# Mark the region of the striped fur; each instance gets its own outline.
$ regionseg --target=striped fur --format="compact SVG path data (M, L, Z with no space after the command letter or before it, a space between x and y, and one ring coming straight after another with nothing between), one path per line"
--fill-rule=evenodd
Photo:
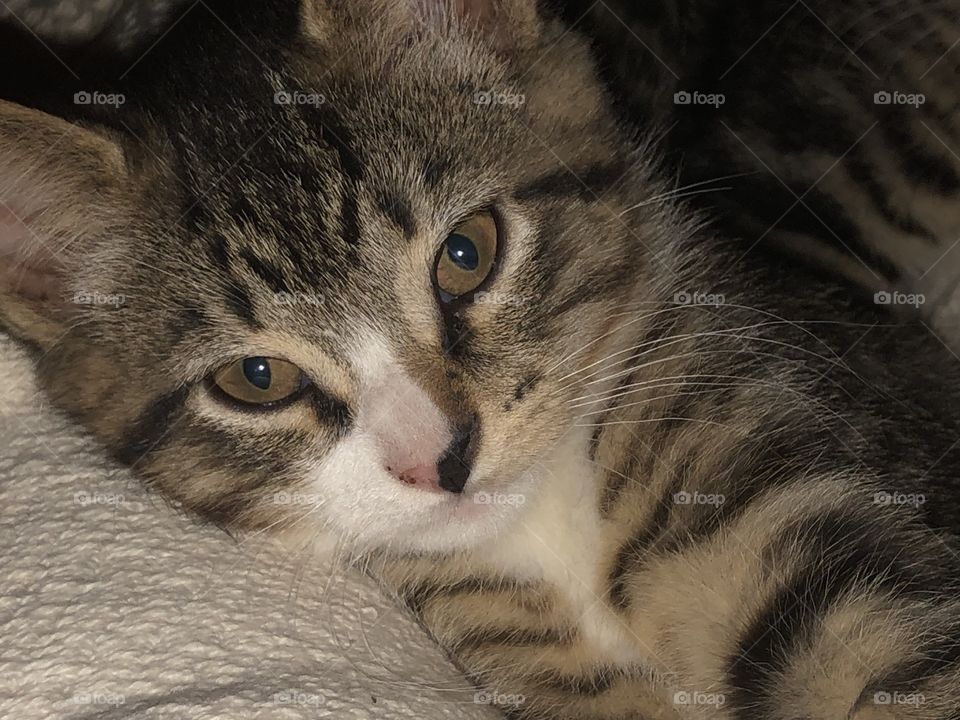
M677 202L658 151L617 120L582 40L526 2L358 3L318 0L300 4L241 2L227 19L189 16L115 88L130 100L113 115L98 109L77 123L55 117L57 91L35 102L47 111L0 102L0 318L33 349L47 394L173 504L234 532L272 531L296 547L330 539L410 609L503 716L528 720L647 720L655 718L956 720L960 703L960 608L958 602L960 375L953 359L916 318L897 319L821 275L776 263L707 227L704 216ZM475 431L466 491L439 499L386 477L368 443L371 404L385 397L387 426L415 443L425 414ZM476 302L453 316L439 312L429 281L431 263L449 227L488 204L502 216L506 246L490 291L505 302ZM271 412L231 409L210 392L209 374L231 359L263 352L299 363L315 382L299 399ZM277 104L275 94L295 90L324 101ZM82 293L124 302L67 302ZM476 93L493 91L504 101L477 102Z
M873 293L897 291L925 294L927 310L954 290L954 245L960 235L960 96L956 80L960 59L960 4L955 0L927 0L915 3L880 0L742 3L736 6L713 0L654 2L567 0L561 4L569 23L591 37L604 60L605 76L630 122L661 127L666 133L667 155L684 185L716 180L699 188L728 188L699 196L695 202L715 213L722 231L742 238L745 250L786 249L795 258L849 277ZM721 95L723 104L675 104L675 92Z

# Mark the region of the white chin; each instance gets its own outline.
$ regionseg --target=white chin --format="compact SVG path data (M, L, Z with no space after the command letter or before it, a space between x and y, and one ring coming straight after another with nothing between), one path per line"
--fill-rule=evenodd
M477 502L468 492L458 495L450 495L434 506L414 513L393 525L381 528L382 532L367 532L360 542L370 548L395 552L444 553L468 550L495 537L512 524L523 508L517 505Z
M309 485L324 501L316 516L323 519L333 532L342 537L345 545L357 551L377 550L391 552L446 553L468 550L506 533L521 523L524 515L531 510L545 483L556 473L552 465L567 466L582 444L582 438L573 439L551 450L551 456L545 464L538 462L507 484L503 482L497 468L475 466L476 477L471 477L463 493L434 493L401 483L384 471L375 470L368 450L361 443L345 441L308 477Z

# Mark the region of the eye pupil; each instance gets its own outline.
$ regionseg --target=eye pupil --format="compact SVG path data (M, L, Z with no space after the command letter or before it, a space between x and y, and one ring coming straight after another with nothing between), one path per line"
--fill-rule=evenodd
M214 373L212 378L214 387L218 392L215 397L236 402L243 406L276 409L285 405L284 401L292 401L298 398L303 390L310 385L309 377L296 365L283 359L265 356L251 356L233 361Z
M463 298L478 290L490 277L498 257L499 240L497 223L492 211L482 211L462 222L448 233L438 251L433 270L434 280L439 302L445 307L458 298Z
M454 232L446 241L446 247L448 256L453 263L467 271L473 271L478 267L480 260L479 252L475 244L468 237Z
M244 376L250 384L260 389L265 391L269 389L272 381L272 375L269 362L266 358L260 357L251 357L243 360L243 370Z

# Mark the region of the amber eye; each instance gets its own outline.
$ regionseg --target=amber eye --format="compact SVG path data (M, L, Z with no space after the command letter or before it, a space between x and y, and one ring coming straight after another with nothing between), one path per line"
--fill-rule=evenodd
M231 398L244 404L267 406L288 399L299 392L310 383L300 368L289 362L279 359L263 357L249 357L234 362L215 373L213 379L214 385Z
M498 250L498 226L491 212L483 212L474 216L457 227L446 239L440 250L434 271L437 285L443 299L446 303L476 290L490 274L496 262Z

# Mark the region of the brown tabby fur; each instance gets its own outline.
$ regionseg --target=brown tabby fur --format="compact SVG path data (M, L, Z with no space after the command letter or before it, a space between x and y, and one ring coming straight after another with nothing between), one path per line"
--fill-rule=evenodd
M349 558L409 605L434 637L507 716L533 720L657 718L897 718L947 720L960 708L960 602L957 595L959 374L955 362L917 320L895 321L876 307L796 267L787 272L707 228L704 217L677 203L659 168L657 150L618 122L582 40L524 0L495 3L387 3L314 0L304 5L241 3L228 31L218 22L186 22L112 90L129 94L124 108L68 121L6 102L0 105L0 250L6 254L0 309L6 327L34 349L46 392L166 498L233 531L271 530L300 545L331 534ZM453 425L472 415L480 427L470 483L442 512L426 516L413 494L373 504L389 488L373 460L349 473L316 472L356 434L369 366L382 361L395 379L410 378ZM517 302L469 304L455 317L439 308L429 278L437 248L451 228L484 206L497 208L505 247L490 288ZM297 363L315 382L303 399L276 412L241 411L214 398L207 378L232 359L265 354ZM275 93L295 90L325 98L316 105L278 105ZM522 95L523 103L476 103L477 91ZM72 303L78 292L124 298L113 305ZM310 495L307 508L276 502L280 491ZM514 498L516 507L480 507L497 494ZM278 304L277 296L309 297L323 301ZM394 423L411 421L398 406Z

